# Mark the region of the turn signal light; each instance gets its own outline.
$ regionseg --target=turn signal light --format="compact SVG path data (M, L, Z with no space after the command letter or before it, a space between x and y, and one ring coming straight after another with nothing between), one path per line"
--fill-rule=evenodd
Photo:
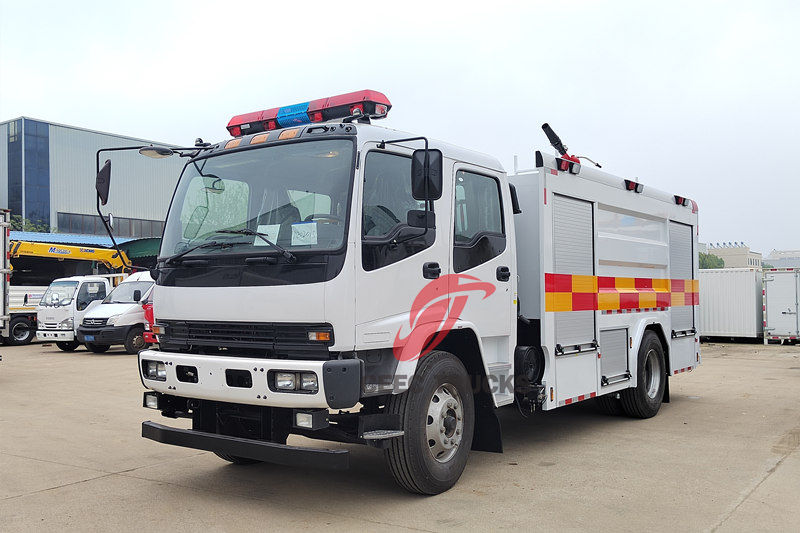
M319 341L326 342L331 340L331 336L330 332L326 331L315 331L317 332L311 331L313 332L308 332L308 339L311 341Z

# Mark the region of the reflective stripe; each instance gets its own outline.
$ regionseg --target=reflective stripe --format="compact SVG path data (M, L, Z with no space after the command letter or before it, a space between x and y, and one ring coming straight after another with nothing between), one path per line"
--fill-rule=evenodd
M640 312L644 310L663 310L667 308L699 305L699 280L612 277L545 273L545 310L549 312L585 311L599 310L603 311Z

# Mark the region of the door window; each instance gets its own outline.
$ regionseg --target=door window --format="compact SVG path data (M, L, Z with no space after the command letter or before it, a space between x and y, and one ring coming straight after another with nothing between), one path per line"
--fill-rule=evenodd
M415 230L422 234L422 229L408 227L408 212L425 209L425 202L413 199L411 188L411 158L380 151L372 151L367 154L365 165L363 190L362 237L362 263L364 270L368 271L383 267L401 260L417 253L432 245L435 239L435 229L429 228L425 234L415 237L409 232Z
M90 303L96 300L100 300L106 298L106 291L105 284L101 282L87 282L82 284L78 292L76 303L77 310L82 311L86 309Z
M486 262L501 254L506 248L499 183L495 178L465 171L458 171L456 175L454 214L454 246L453 259L455 272L461 272Z

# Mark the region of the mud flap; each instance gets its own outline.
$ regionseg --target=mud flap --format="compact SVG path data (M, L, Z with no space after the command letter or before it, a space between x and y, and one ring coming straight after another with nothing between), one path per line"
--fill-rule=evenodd
M499 453L503 453L502 440L501 425L495 409L493 405L483 405L483 402L475 401L475 414L476 418L471 450L482 451Z
M670 403L670 398L669 379L669 375L667 374L665 380L666 378L662 402L665 403Z

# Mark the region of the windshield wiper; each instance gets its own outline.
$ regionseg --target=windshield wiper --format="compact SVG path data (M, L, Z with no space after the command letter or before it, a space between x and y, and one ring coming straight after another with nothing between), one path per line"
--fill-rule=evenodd
M164 265L166 266L180 259L186 255L198 249L217 246L221 247L230 246L238 244L250 244L246 242L207 241L189 248L179 253L169 257L164 260Z
M296 256L284 248L268 239L267 234L255 231L248 228L243 228L236 230L222 230L216 231L216 233L231 234L237 234L255 236L259 238L274 249L281 253L287 261L292 263L296 261Z

